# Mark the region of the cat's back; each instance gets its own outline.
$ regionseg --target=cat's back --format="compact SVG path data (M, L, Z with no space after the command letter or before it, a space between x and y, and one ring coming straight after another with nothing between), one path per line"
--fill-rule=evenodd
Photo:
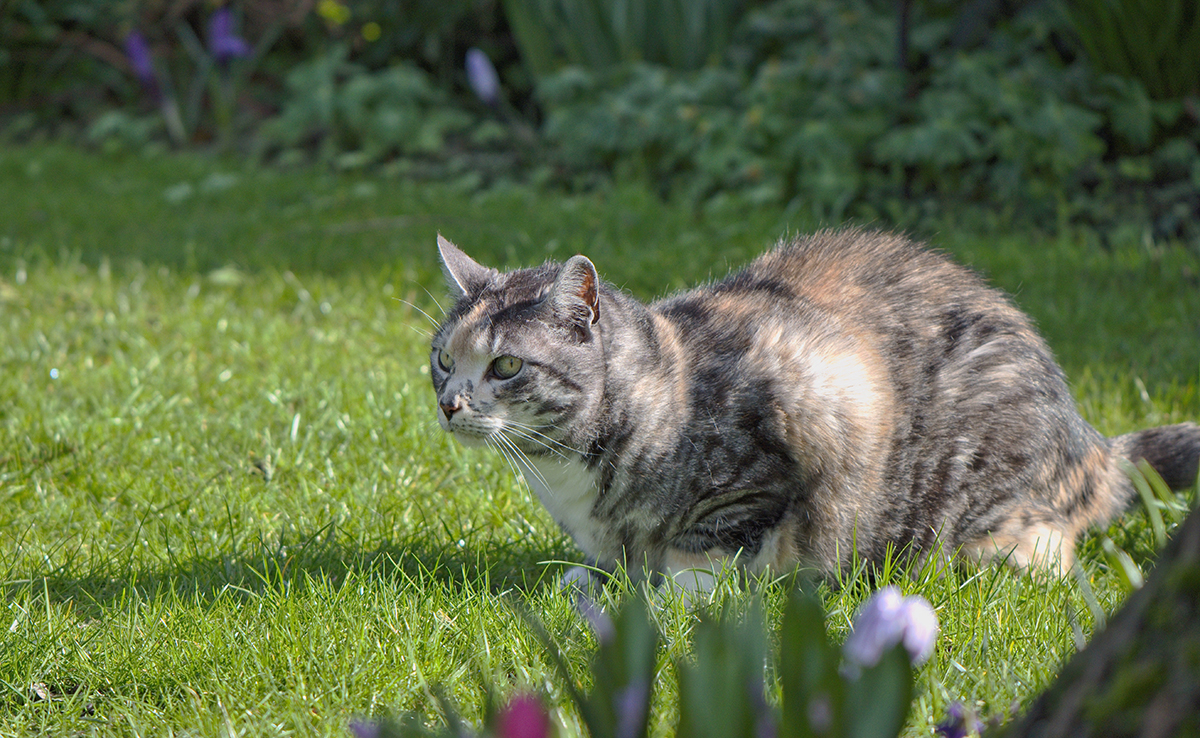
M835 314L851 316L857 321L889 316L932 318L944 310L993 312L998 319L1020 324L1028 322L999 291L990 288L974 273L939 253L897 234L854 229L821 232L784 243L753 262L746 270L755 279L775 279L795 297Z
M682 326L702 347L749 341L729 348L746 350L763 328L778 324L786 334L826 335L851 334L858 341L887 354L909 350L923 351L936 344L950 356L956 347L974 347L999 334L1014 337L1039 347L1043 345L1027 318L999 291L989 287L974 273L938 253L895 234L854 229L824 231L782 243L741 270L721 280L659 301L653 308Z

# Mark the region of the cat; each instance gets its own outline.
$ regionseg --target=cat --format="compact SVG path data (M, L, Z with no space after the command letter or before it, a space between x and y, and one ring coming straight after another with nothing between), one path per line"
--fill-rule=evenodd
M1021 570L1068 571L1080 532L1118 516L1136 494L1121 464L1146 459L1175 490L1196 482L1200 426L1186 422L1106 439L1079 415L1063 373L1026 316L971 271L901 236L847 228L786 241L728 278L645 305L601 280L586 256L503 273L480 265L439 234L438 247L443 273L456 302L433 337L430 367L441 427L465 445L489 445L504 454L595 568L676 581L689 590L711 588L714 571L731 564L751 573L807 567L832 576L858 558L879 562L890 548L917 554L962 555L980 562L1000 557ZM581 568L567 579L588 578Z

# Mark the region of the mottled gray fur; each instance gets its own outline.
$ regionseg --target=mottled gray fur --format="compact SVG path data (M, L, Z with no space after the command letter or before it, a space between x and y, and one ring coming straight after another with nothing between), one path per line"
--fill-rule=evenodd
M1176 488L1196 481L1200 427L1185 423L1106 440L1080 417L1059 366L1024 314L969 271L899 236L857 230L825 232L784 243L724 280L645 305L600 280L586 257L503 273L482 267L439 236L442 266L457 301L432 341L431 371L442 426L462 442L490 444L506 455L593 563L610 570L615 564L676 578L693 567L710 568L733 559L752 572L806 565L827 573L843 568L854 554L878 561L888 545L924 554L960 551L979 560L1001 555L1019 567L1069 568L1077 535L1121 512L1134 494L1118 460L1145 458Z

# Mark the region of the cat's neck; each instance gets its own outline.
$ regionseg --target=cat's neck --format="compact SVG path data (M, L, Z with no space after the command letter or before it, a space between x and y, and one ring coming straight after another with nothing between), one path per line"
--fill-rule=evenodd
M605 290L602 295L599 340L603 341L606 380L598 442L601 447L611 447L614 435L659 436L673 432L690 412L688 396L689 388L685 368L690 364L683 355L684 349L679 339L677 326L635 299L614 290Z

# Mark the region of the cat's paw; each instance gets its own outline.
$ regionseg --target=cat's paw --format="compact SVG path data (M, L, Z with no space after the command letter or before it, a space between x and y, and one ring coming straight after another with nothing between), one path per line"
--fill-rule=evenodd
M559 591L569 595L583 595L594 599L598 597L603 586L603 580L600 574L591 568L583 566L573 566L565 571L558 580L558 587Z
M564 572L559 580L559 590L570 597L575 609L589 624L598 638L603 641L612 636L614 627L603 604L603 587L605 575L593 569L582 566L575 566Z

